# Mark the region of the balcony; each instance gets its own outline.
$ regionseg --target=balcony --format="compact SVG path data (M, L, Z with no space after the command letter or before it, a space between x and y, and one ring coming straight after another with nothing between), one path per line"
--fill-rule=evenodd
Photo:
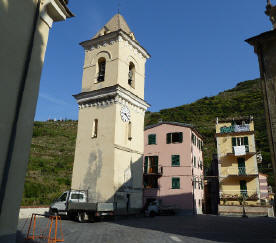
M157 197L158 195L158 190L160 189L156 188L152 188L148 186L149 187L145 187L144 190L144 197Z
M220 127L220 129L219 133L216 133L216 136L225 136L234 135L238 133L239 135L246 134L253 134L254 132L254 130L250 130L250 124L245 124L241 125L237 125L227 126Z
M241 156L245 157L246 160L251 157L255 155L257 153L253 151L250 151L249 145L242 145L240 146L232 146L232 152L227 153L226 155L228 156L239 157L243 157Z
M222 169L220 176L222 177L235 176L243 177L247 177L254 176L252 177L258 176L258 169L254 167L228 167L230 168L226 168Z
M244 124L242 125L234 125L227 127L225 126L220 128L220 133L231 133L246 132L250 131L250 125L248 124Z
M225 200L223 199L230 200L240 200L244 198L244 199L248 201L253 200L251 201L257 200L259 199L258 194L256 190L223 190L219 192L220 198L220 199Z
M153 167L149 167L148 166L147 171L144 171L144 175L146 176L148 175L152 175L161 176L163 173L163 167L161 166L155 166Z

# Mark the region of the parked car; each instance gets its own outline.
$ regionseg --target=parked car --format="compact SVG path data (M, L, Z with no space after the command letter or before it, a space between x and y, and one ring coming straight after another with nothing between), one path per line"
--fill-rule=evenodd
M151 202L150 202L146 209L145 210L145 216L148 216L153 217L157 215L173 215L175 214L175 210L174 206L165 206L160 204L158 200L156 200Z
M66 215L70 218L79 221L79 222L100 220L104 217L114 217L114 203L99 202L95 202L91 200L88 196L88 191L84 190L70 190L64 192L61 196L50 205L49 212L52 215Z

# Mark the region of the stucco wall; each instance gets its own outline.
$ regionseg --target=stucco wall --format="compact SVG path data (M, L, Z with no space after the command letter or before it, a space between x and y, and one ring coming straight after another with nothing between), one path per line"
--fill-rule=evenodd
M8 147L10 139L13 121L16 113L15 109L21 80L22 80L28 51L28 45L30 44L36 5L37 1L25 0L27 1L20 1L10 0L10 1L0 1L0 24L2 32L0 40L1 47L0 60L0 73L1 77L0 102L3 108L0 121L0 132L1 136L0 149L0 179L2 182L4 167L9 149L11 153L10 167L4 200L0 220L0 237L7 237L15 235L17 224L19 209L23 192L24 180L26 172L32 134L33 122L38 94L40 77L48 38L49 26L39 18L35 34L33 47L23 95L16 129L15 142L13 148ZM6 238L2 241L8 242L13 239Z
M89 189L89 193L92 201L106 201L113 197L114 193L113 181L114 179L114 152L113 148L114 134L114 130L115 126L114 122L109 122L114 120L116 111L115 106L107 106L103 107L89 107L79 110L79 116L77 138L76 143L75 156L72 179L72 189L81 189L85 190ZM91 137L94 119L98 119L98 133L96 138Z
M168 205L174 205L178 208L192 210L193 208L193 200L196 199L197 204L194 206L198 208L198 213L202 212L198 203L199 198L202 206L203 194L203 189L193 189L192 181L193 175L199 178L203 175L203 171L196 166L196 168L193 167L192 161L192 157L195 156L197 160L203 161L202 153L191 141L191 129L187 127L177 126L167 124L163 124L158 126L145 130L144 135L144 139L145 147L144 156L158 156L158 166L163 166L163 173L158 180L159 190L153 189L154 193L149 192L152 189L145 189L145 196L144 201L149 197L155 194L160 200L161 198L163 204ZM166 144L166 133L181 132L183 133L183 143ZM172 177L180 177L180 189L172 189ZM174 155L180 155L180 166L173 167L171 156ZM156 144L148 145L148 134L156 134Z

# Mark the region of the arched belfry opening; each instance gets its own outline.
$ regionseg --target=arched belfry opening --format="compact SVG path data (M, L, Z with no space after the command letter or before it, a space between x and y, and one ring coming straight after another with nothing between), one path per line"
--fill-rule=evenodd
M100 57L102 58L99 58L98 63L98 74L97 81L100 82L104 81L105 79L105 75L106 63L106 59L104 57Z
M128 84L133 88L135 88L135 66L131 61L129 65L128 80Z

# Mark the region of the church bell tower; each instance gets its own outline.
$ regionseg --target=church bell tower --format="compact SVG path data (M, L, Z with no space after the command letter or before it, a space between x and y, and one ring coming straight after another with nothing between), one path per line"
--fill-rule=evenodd
M142 208L143 187L142 183L143 173L142 169L144 145L144 113L149 106L144 100L145 63L150 56L147 52L138 42L124 19L120 14L116 14L92 39L82 42L81 46L85 49L85 59L83 68L82 89L81 93L74 95L79 105L79 119L72 180L72 189L88 190L88 196L92 202L114 202L117 208L117 212L129 212L138 210Z

